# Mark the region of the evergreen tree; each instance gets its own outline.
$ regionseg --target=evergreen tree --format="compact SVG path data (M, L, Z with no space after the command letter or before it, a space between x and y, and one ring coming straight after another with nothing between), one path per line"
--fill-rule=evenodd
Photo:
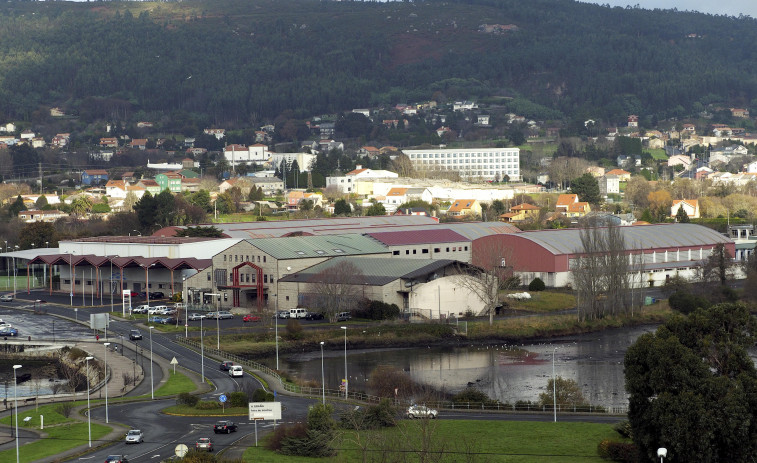
M587 202L591 204L599 204L601 201L600 191L597 179L592 174L586 173L571 182L571 191L578 195L580 201Z
M17 217L19 212L26 210L22 197L19 195L13 203L9 206L8 213L9 217Z
M350 215L352 211L350 206L345 199L337 199L334 204L334 215Z
M690 221L689 217L684 208L684 207L680 206L676 214L676 222L681 223L689 223Z

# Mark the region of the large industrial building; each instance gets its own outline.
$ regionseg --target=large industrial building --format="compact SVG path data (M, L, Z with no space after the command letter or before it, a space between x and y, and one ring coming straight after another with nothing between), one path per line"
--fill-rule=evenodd
M503 180L506 176L511 181L521 181L519 154L519 148L481 148L459 149L441 149L415 150L402 150L409 157L415 169L419 171L450 171L459 172L463 179L481 178L487 180Z

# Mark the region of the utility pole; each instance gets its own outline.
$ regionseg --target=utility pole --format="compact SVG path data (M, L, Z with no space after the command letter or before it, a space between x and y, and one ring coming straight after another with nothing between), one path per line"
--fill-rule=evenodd
M38 164L39 177L40 185L40 195L44 194L43 193L43 184L42 169L41 162L39 163Z

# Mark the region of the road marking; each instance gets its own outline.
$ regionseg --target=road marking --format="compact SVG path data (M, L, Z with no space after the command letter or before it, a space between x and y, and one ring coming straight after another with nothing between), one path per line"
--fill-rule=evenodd
M150 458L152 459L161 457L160 456L160 454L155 454L157 455L154 455Z
M79 460L88 460L94 458L94 456L89 456L91 457L80 457Z

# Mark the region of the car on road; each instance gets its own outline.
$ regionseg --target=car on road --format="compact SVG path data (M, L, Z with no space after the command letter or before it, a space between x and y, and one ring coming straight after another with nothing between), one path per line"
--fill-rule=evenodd
M193 313L188 316L188 320L191 321L195 321L199 320L207 318L206 317L206 316L201 314L195 313Z
M9 336L14 337L18 336L19 332L16 328L8 327L3 327L1 328L0 329L0 335L1 337L5 337Z
M138 297L139 295L139 293L135 291L131 291L130 294L131 297Z
M163 315L174 315L178 312L175 309L167 307L161 309L160 314Z
M416 418L428 418L435 419L438 415L438 411L430 408L423 405L411 405L406 412L406 416L411 419Z
M324 315L322 313L316 312L308 312L308 313L305 317L306 320L322 320L324 319Z
M11 294L5 294L1 296L0 297L0 302L12 302L13 300L13 295Z
M222 420L216 422L213 429L215 433L229 433L237 431L237 426L234 422L227 420Z
M125 455L110 455L105 458L105 463L128 463L128 460Z
M148 308L147 313L149 315L158 315L162 311L164 307L162 306L154 306Z
M278 311L277 314L278 314L278 318L282 319L286 319L289 318L289 312L287 311ZM275 313L272 317L272 318L276 318L276 314Z
M229 376L232 377L242 377L244 372L243 367L240 365L234 365L230 367L229 372Z
M143 337L140 331L135 329L131 330L130 329L129 338L129 339L133 341L135 340L139 340L143 339Z
M219 311L217 316L220 319L233 319L234 317L232 313L227 311Z
M211 439L209 438L200 438L196 441L195 448L198 451L202 450L210 452L214 451L213 450L213 444Z
M248 314L243 317L243 322L260 322L261 320L262 319L258 316L252 315L253 314Z
M227 371L235 364L231 361L224 361L219 365L219 369L222 371Z
M143 442L143 434L141 430L133 429L128 431L125 438L125 444L138 444Z
M217 312L208 312L205 316L206 319L215 319L219 316L217 316Z

